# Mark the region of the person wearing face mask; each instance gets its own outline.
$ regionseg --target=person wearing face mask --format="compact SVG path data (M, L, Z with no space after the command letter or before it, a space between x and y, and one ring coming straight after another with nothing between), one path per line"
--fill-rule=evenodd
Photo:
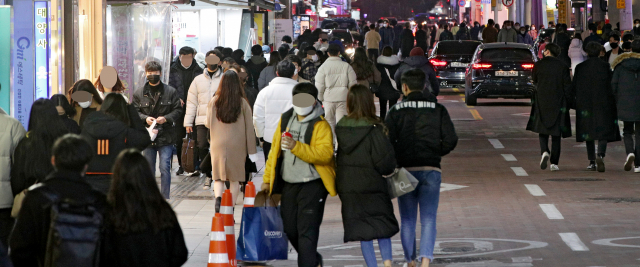
M537 39L538 35L538 30L537 32L536 27L535 25L531 25L530 28L529 32L528 30L528 35L535 41Z
M313 47L307 47L304 52L306 53L306 57L302 59L302 66L300 70L300 77L313 83L315 83L315 77L319 68L321 64L316 49ZM377 45L376 50L377 52Z
M92 96L88 101L78 102L72 98L71 105L76 111L73 119L82 129L84 121L88 115L98 110L102 104L103 100L99 92L95 87L91 81L83 79L76 82L73 87L70 91L70 96L79 91L89 92Z
M544 54L543 53L545 49L546 45L548 45L550 42L550 37L545 37L543 42L539 45L538 54L538 59L540 59L544 58Z
M296 55L289 55L285 57L285 61L286 60L294 64L295 68L294 74L291 78L299 83L307 82L311 82L301 77L300 73L301 73L302 60Z
M144 155L147 159L152 167L153 175L155 175L156 157L160 157L159 167L161 174L161 191L165 199L170 199L171 172L171 165L173 153L173 147L176 142L177 137L174 124L181 122L184 117L181 100L178 92L172 86L165 84L159 79L162 72L162 66L156 61L151 61L146 64L145 69L148 82L141 88L137 89L133 96L132 103L137 110L141 120L143 120L145 124L152 125L156 122L157 135L150 146L143 151Z
M517 34L516 30L512 29L511 22L511 21L506 20L508 21L504 21L503 26L503 27L499 32L497 38L497 42L517 42Z
M381 40L379 46L379 51L386 46L390 46L393 47L395 36L393 27L389 27L389 21L385 19L382 24L382 25L379 29L379 33L381 37Z
M201 75L196 76L189 89L186 104L186 111L184 119L184 125L186 132L195 134L198 148L198 160L202 161L208 153L207 129L205 126L207 105L218 89L223 71L219 63L217 64L208 64L206 68ZM206 53L206 57L214 55L219 59L224 55L216 50L212 50ZM207 172L204 189L209 189L211 185L211 173Z
M480 23L476 21L474 21L474 25L470 30L471 40L478 40L480 34L482 30L480 26Z
M640 19L635 19L634 22L633 30L633 34L637 36L640 35Z
M299 267L310 267L323 266L322 256L317 252L320 226L322 222L327 195L337 195L335 183L335 166L333 138L331 127L327 121L322 117L323 109L317 98L319 94L318 89L312 84L306 82L295 85L291 93L293 101L299 104L280 115L272 139L274 148L270 150L263 177L262 191L272 194L282 194L281 201L281 214L284 224L284 231L292 245L298 254L297 262ZM288 136L282 137L287 132Z
M519 28L517 37L518 39L518 43L522 43L530 45L533 45L534 41L533 40L529 34L527 34L526 26L524 27Z
M518 32L519 31L521 27L520 28L520 23L518 22L517 21L514 25L514 29Z
M611 34L609 38L609 45L610 43L611 50L605 53L605 61L609 63L611 65L620 54L625 53L619 45L620 40L620 36L616 34Z

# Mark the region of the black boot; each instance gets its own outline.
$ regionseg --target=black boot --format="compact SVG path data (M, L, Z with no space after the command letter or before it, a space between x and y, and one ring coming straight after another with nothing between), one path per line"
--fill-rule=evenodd
M587 168L588 171L596 171L596 162L594 161L590 161L590 162Z
M215 213L219 213L220 212L221 202L221 197L217 197L216 199L215 208Z

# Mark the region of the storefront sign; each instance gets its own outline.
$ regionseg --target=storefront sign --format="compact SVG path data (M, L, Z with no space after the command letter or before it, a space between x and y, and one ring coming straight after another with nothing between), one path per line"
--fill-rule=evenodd
M618 9L625 9L626 7L626 1L624 0L617 0L616 3L617 10Z
M566 24L567 22L567 0L558 0L558 24Z
M13 82L12 86L13 94L12 115L21 122L24 127L28 127L29 116L31 107L34 100L34 61L33 57L36 44L33 39L34 21L34 9L33 2L28 0L22 0L18 1L14 1L14 14L20 14L14 17L14 33L12 43L12 70Z
M481 0L481 2L480 0L481 4L492 4L492 0Z
M49 98L49 66L48 62L49 42L48 11L48 2L42 1L36 1L34 4L34 19L35 25L34 29L35 37L35 66L34 71L36 75L35 78L35 98Z
M274 43L275 47L274 47L273 51L277 51L281 43L280 41L282 37L286 35L293 36L293 21L290 19L276 19L275 22L275 35L274 37L276 41Z
M495 0L490 0L491 2L491 7L496 7L497 6L497 2L499 1Z
M11 85L10 87L11 61L11 27L0 27L0 106L5 112L10 114L10 93ZM11 6L0 6L0 25L11 25Z

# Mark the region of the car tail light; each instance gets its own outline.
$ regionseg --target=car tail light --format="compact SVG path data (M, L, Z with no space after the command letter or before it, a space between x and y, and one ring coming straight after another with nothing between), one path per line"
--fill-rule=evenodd
M532 69L534 66L534 64L522 64L522 67L525 69Z
M473 69L487 69L492 67L492 65L487 63L474 63L472 66Z
M447 65L447 62L445 61L440 60L436 59L431 59L430 62L433 66L438 67L443 67Z

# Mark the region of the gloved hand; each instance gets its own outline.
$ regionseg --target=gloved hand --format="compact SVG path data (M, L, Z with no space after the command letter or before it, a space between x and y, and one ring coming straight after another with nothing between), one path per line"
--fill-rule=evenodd
M258 157L257 152L256 154L252 154L248 155L250 160L254 163L258 160Z
M270 184L268 183L263 183L261 187L261 191L268 192L270 191Z

